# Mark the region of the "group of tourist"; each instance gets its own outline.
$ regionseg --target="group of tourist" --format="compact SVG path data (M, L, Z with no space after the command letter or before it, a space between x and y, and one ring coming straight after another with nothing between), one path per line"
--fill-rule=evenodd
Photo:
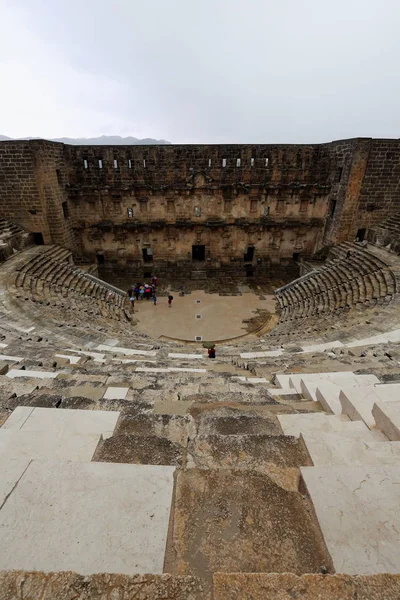
M152 278L152 282L151 285L146 283L138 283L134 286L130 287L127 292L132 308L132 312L134 312L135 301L144 300L148 300L152 299L154 305L157 305L157 295L158 277L154 275ZM173 296L172 295L168 295L168 305L170 308L172 304Z
M158 277L153 275L151 285L146 283L138 283L134 286L132 286L126 291L131 304L132 312L134 312L135 301L152 299L154 305L157 305L157 295ZM216 354L215 349L215 344L208 348L208 358L215 359ZM185 293L184 286L182 285L179 289L179 295L184 297ZM170 308L174 297L170 294L168 296L168 307Z

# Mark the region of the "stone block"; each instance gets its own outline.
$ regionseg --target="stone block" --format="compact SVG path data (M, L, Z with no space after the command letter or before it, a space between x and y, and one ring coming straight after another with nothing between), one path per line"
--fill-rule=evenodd
M323 437L326 433L333 432L339 437L343 439L353 439L367 441L375 441L373 434L363 422L359 421L352 422L345 416L340 416L334 415L330 416L323 413L309 413L307 414L284 414L278 415L278 419L285 435L299 436L300 434L308 436L316 440L323 440Z
M366 467L302 467L301 472L305 485L313 503L326 544L333 561L336 572L348 574L398 573L400 569L400 540L398 534L400 527L400 512L398 508L400 501L400 466L388 466Z
M365 441L364 439L353 439L334 432L324 433L320 438L306 434L301 436L312 460L314 466L368 466L391 465L400 464L400 442Z
M133 575L97 574L89 576L83 576L71 571L66 572L52 573L17 571L1 571L0 576L0 600L21 600L21 589L25 598L31 600L104 600L108 599L119 600L127 599L144 600L154 599L183 600L211 600L210 593L206 588L205 583L198 578L189 576L185 577L173 576L168 574L156 575Z
M0 569L19 569L31 571L75 571L79 574L111 573L132 575L138 573L162 573L173 486L173 467L167 467L86 463L32 461L0 512Z
M323 564L329 568L330 560L316 522L313 518L307 499L298 492L285 490L263 475L225 470L208 470L191 469L178 472L177 479L173 535L164 570L171 573L190 574L208 578L217 571L230 572L319 572Z
M25 431L37 431L46 433L53 433L61 435L88 434L92 434L101 435L105 438L111 436L114 430L120 413L116 411L75 410L71 409L67 410L54 408L55 409L37 407L33 409L25 407L17 407L17 415L14 419L12 416L8 419L8 429L22 429ZM30 414L27 413L31 410ZM25 420L22 419L26 416Z
M125 399L129 390L129 387L108 387L103 397L105 399Z
M26 459L72 461L90 461L93 456L101 437L97 434L77 434L73 432L41 431L28 431L24 429L4 429L4 426L0 430L0 456L4 459Z
M97 450L94 460L101 462L115 463L143 464L148 465L171 465L178 466L182 464L184 452L182 446L165 438L153 436L114 435L103 442Z
M316 401L316 389L320 383L329 383L337 387L337 394L344 387L352 386L371 385L379 383L379 379L374 375L356 375L351 372L341 372L339 373L320 373L300 375L294 375L290 377L291 383L299 393L303 393L307 399Z
M36 371L30 370L16 369L12 369L7 372L6 376L10 378L16 378L25 377L41 379L52 379L56 378L59 372Z
M146 356L151 356L153 357L157 355L157 351L149 351L147 350L127 348L114 346L109 346L101 344L94 348L100 352L111 352L117 354L123 354L127 356L141 355Z
M400 441L400 401L392 402L387 402L377 401L372 408L372 414L375 420L377 428L378 428L387 436L389 440L396 441Z
M206 357L205 355L199 354L194 354L176 353L169 353L167 358L184 359L202 359Z

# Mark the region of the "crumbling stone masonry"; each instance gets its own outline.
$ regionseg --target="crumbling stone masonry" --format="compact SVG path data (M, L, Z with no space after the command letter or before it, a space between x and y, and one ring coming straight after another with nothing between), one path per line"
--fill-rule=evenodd
M37 243L54 243L72 249L76 256L94 260L108 268L151 269L151 263L159 270L194 268L210 273L217 268L241 275L247 272L266 272L279 265L280 269L300 256L311 256L323 246L364 237L366 231L400 210L400 142L396 140L374 140L367 137L322 144L308 145L174 145L152 146L73 146L41 140L0 142L0 216L16 223L34 234Z

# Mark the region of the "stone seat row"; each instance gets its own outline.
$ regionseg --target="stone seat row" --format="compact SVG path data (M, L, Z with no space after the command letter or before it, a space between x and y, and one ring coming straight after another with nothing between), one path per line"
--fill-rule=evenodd
M63 297L76 309L90 311L96 314L119 320L125 320L124 304L125 298L111 290L100 282L87 278L84 273L72 266L67 260L71 254L67 251L56 247L52 247L42 252L38 252L29 258L27 262L18 269L15 279L15 290L21 289L35 300L42 299L63 308Z
M372 306L378 303L385 303L390 302L396 290L396 284L394 275L390 269L380 261L374 257L364 261L364 253L353 251L350 257L339 258L326 264L306 278L295 282L276 294L281 314L280 322L284 322L290 319L303 319L317 314L332 313L343 310L348 310L354 306L360 306L364 305Z

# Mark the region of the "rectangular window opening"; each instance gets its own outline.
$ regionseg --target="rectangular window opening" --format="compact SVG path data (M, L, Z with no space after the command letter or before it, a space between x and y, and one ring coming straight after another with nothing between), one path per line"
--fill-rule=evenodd
M114 169L118 169L118 163L117 159L114 159L113 163Z
M201 336L195 336L195 341L202 341L203 339L203 337Z
M269 158L267 158L269 157L265 158L265 167L268 167L269 165Z
M253 167L254 167L255 163L255 159L252 157L250 160L250 166Z
M143 167L146 168L146 159L143 159Z
M99 169L102 169L103 167L103 163L102 159L98 159L98 165Z
M128 168L131 169L132 167L132 160L130 159L128 159Z
M210 157L208 160L208 167L211 167L212 163L212 159Z
M105 258L103 254L98 254L97 257L97 261L98 265L104 265L105 261Z
M240 167L241 165L241 158L237 158L236 161L236 167Z
M153 250L150 248L143 248L142 251L143 260L145 263L149 263L153 262Z
M88 169L88 160L86 159L83 160L84 169Z
M222 160L222 166L224 169L227 165L227 160L228 159L224 158Z

